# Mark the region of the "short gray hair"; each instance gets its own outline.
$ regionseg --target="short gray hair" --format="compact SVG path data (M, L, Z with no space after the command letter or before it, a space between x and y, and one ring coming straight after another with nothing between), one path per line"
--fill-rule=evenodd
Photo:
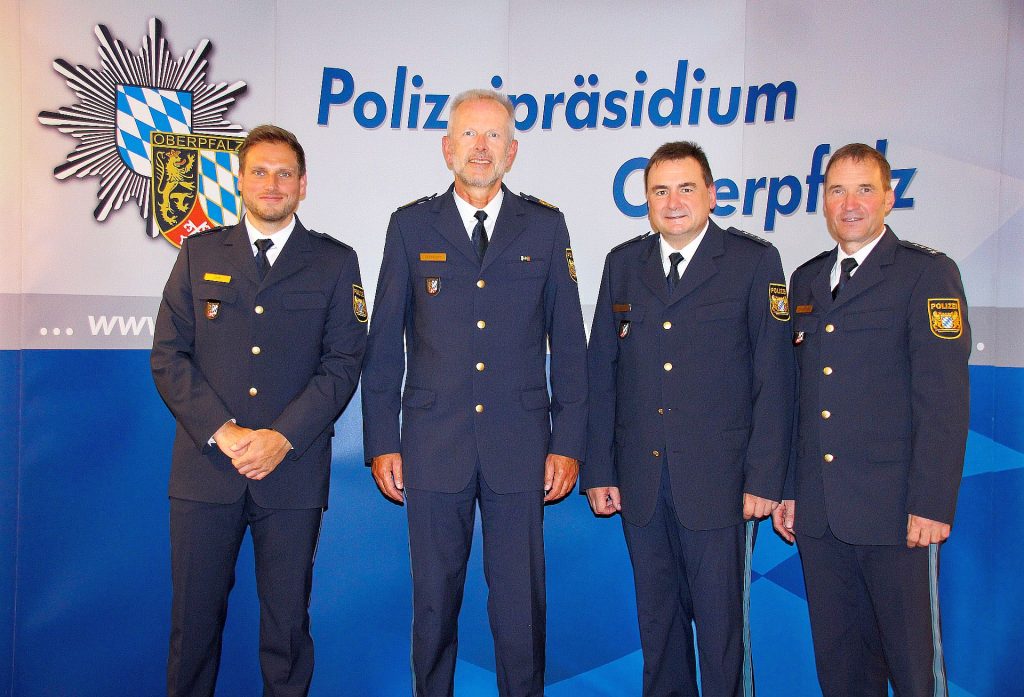
M460 93L453 98L450 106L447 133L450 138L452 134L451 129L452 116L461 105L468 101L487 100L494 101L505 109L508 115L508 136L510 140L515 136L515 123L514 106L508 96L491 89L471 89Z

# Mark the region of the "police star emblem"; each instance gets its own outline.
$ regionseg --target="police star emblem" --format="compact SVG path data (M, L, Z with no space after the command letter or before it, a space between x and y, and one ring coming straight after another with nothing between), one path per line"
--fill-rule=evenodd
M936 336L943 339L957 339L962 335L963 327L960 302L960 298L930 298L927 302L927 308L931 332Z
M179 59L173 59L160 19L152 18L138 54L133 54L102 25L95 26L102 66L98 69L73 64L59 58L52 65L78 97L78 104L38 113L39 122L80 140L65 162L53 169L56 179L99 177L98 204L92 215L101 223L130 199L136 201L150 238L162 236L177 247L187 234L237 222L241 213L237 195L237 149L243 128L220 117L248 87L245 82L209 84L205 80L212 43L205 39Z
M786 288L784 284L774 283L769 283L769 304L771 315L776 319L784 322L790 319L789 303Z

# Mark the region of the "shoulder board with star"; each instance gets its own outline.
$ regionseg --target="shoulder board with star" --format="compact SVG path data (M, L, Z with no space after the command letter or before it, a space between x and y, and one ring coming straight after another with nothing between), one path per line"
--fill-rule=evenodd
M645 233L621 243L610 250L610 252L614 252L618 250L622 249L634 243L649 238L653 233L649 231Z
M904 247L933 256L943 255L945 253L919 243L900 239L899 244Z
M220 226L209 229L192 233L182 238L183 241L193 238L197 238L212 235L212 234L230 229L231 226Z
M314 236L325 240L340 246L347 249L353 249L349 245L327 234L318 232L314 230L309 230L310 234Z
M752 240L764 246L771 246L771 244L768 240L739 229L734 227L730 227L726 231L732 234Z
M546 207L555 211L559 211L558 207L548 202L534 196L522 192L518 195L523 199L530 202Z
M400 206L395 211L400 211L405 209L433 199L438 195L435 192L434 194L428 195L415 200Z
M798 269L811 264L819 260L824 258L830 254L833 250L827 250L820 253L797 267Z

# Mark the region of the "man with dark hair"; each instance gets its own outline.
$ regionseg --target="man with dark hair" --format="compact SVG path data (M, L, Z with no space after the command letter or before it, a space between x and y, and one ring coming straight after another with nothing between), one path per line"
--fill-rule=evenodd
M774 513L774 527L786 541L797 541L803 566L819 682L825 697L851 696L885 697L889 680L900 697L935 697L947 694L938 613L938 546L949 536L961 478L969 420L968 358L972 344L964 292L957 265L942 253L898 238L884 222L895 201L889 164L881 153L861 143L837 149L826 167L823 210L829 232L838 245L805 263L792 274L793 336L800 374L796 450L784 500Z
M586 433L586 346L573 257L563 214L531 196L513 194L501 183L517 154L512 105L504 95L476 89L455 98L441 149L455 182L443 196L422 198L394 212L388 229L370 333L362 388L365 450L375 481L385 496L407 506L413 586L412 666L415 695L429 697L452 695L458 638L457 627L477 504L481 512L489 616L494 637L498 693L504 697L542 697L544 688L546 602L543 527L544 504L563 498L575 484ZM550 343L550 398L545 365Z
M693 635L696 626L703 697L734 697L752 692L752 675L745 615L755 520L768 516L781 497L790 443L795 380L786 290L779 252L766 241L736 229L724 230L708 218L717 200L707 156L696 143L682 142L662 145L651 158L644 175L651 233L616 246L607 256L588 349L589 403L588 449L581 480L596 516L620 514L634 573L644 666L643 696L698 695Z
M306 192L305 157L295 135L271 125L252 130L240 150L239 190L246 209L244 220L235 226L193 234L184 241L165 288L156 324L151 363L156 386L177 422L169 489L173 598L168 673L168 696L213 696L219 664L222 634L238 551L247 526L252 533L260 609L260 655L265 697L306 696L314 667L308 612L314 555L327 502L333 424L356 388L365 343L367 314L355 251L333 238L304 228L294 213Z

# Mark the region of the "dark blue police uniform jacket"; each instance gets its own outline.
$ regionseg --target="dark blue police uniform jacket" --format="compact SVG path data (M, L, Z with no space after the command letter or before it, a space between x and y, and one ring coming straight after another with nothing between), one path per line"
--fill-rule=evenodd
M794 364L784 277L779 254L768 242L734 229L724 230L712 222L670 297L657 236L650 234L614 248L607 256L589 344L590 415L587 459L583 467L581 488L619 486L624 520L634 525L645 526L654 512L666 453L677 517L685 527L699 531L741 524L743 492L775 500L781 498L790 445L794 396Z
M586 344L569 238L563 215L550 207L525 200L504 189L504 197L482 265L459 216L451 187L444 195L401 208L393 214L388 229L369 338L362 389L366 459L394 451L402 454L404 483L409 488L454 493L468 485L478 462L485 481L497 494L543 489L545 457L549 452L579 459L583 456L586 424ZM550 342L550 400L545 359Z
M908 514L952 524L962 472L969 421L969 383L967 363L972 343L962 282L956 264L943 254L900 239L888 228L834 302L831 296L830 272L837 258L836 248L812 259L794 271L791 284L794 339L799 368L799 415L795 466L786 496L796 500L796 530L802 534L820 538L829 527L836 538L851 544L902 545L906 542Z
M333 424L356 388L366 339L366 315L356 253L348 246L323 234L307 231L299 221L264 281L259 280L245 224L186 237L166 285L156 324L151 363L156 386L177 421L169 489L171 497L211 503L233 503L248 489L255 503L266 508L321 508L327 505ZM227 457L208 439L232 417L241 427L274 429L286 437L294 448L272 473L258 482L239 475Z

